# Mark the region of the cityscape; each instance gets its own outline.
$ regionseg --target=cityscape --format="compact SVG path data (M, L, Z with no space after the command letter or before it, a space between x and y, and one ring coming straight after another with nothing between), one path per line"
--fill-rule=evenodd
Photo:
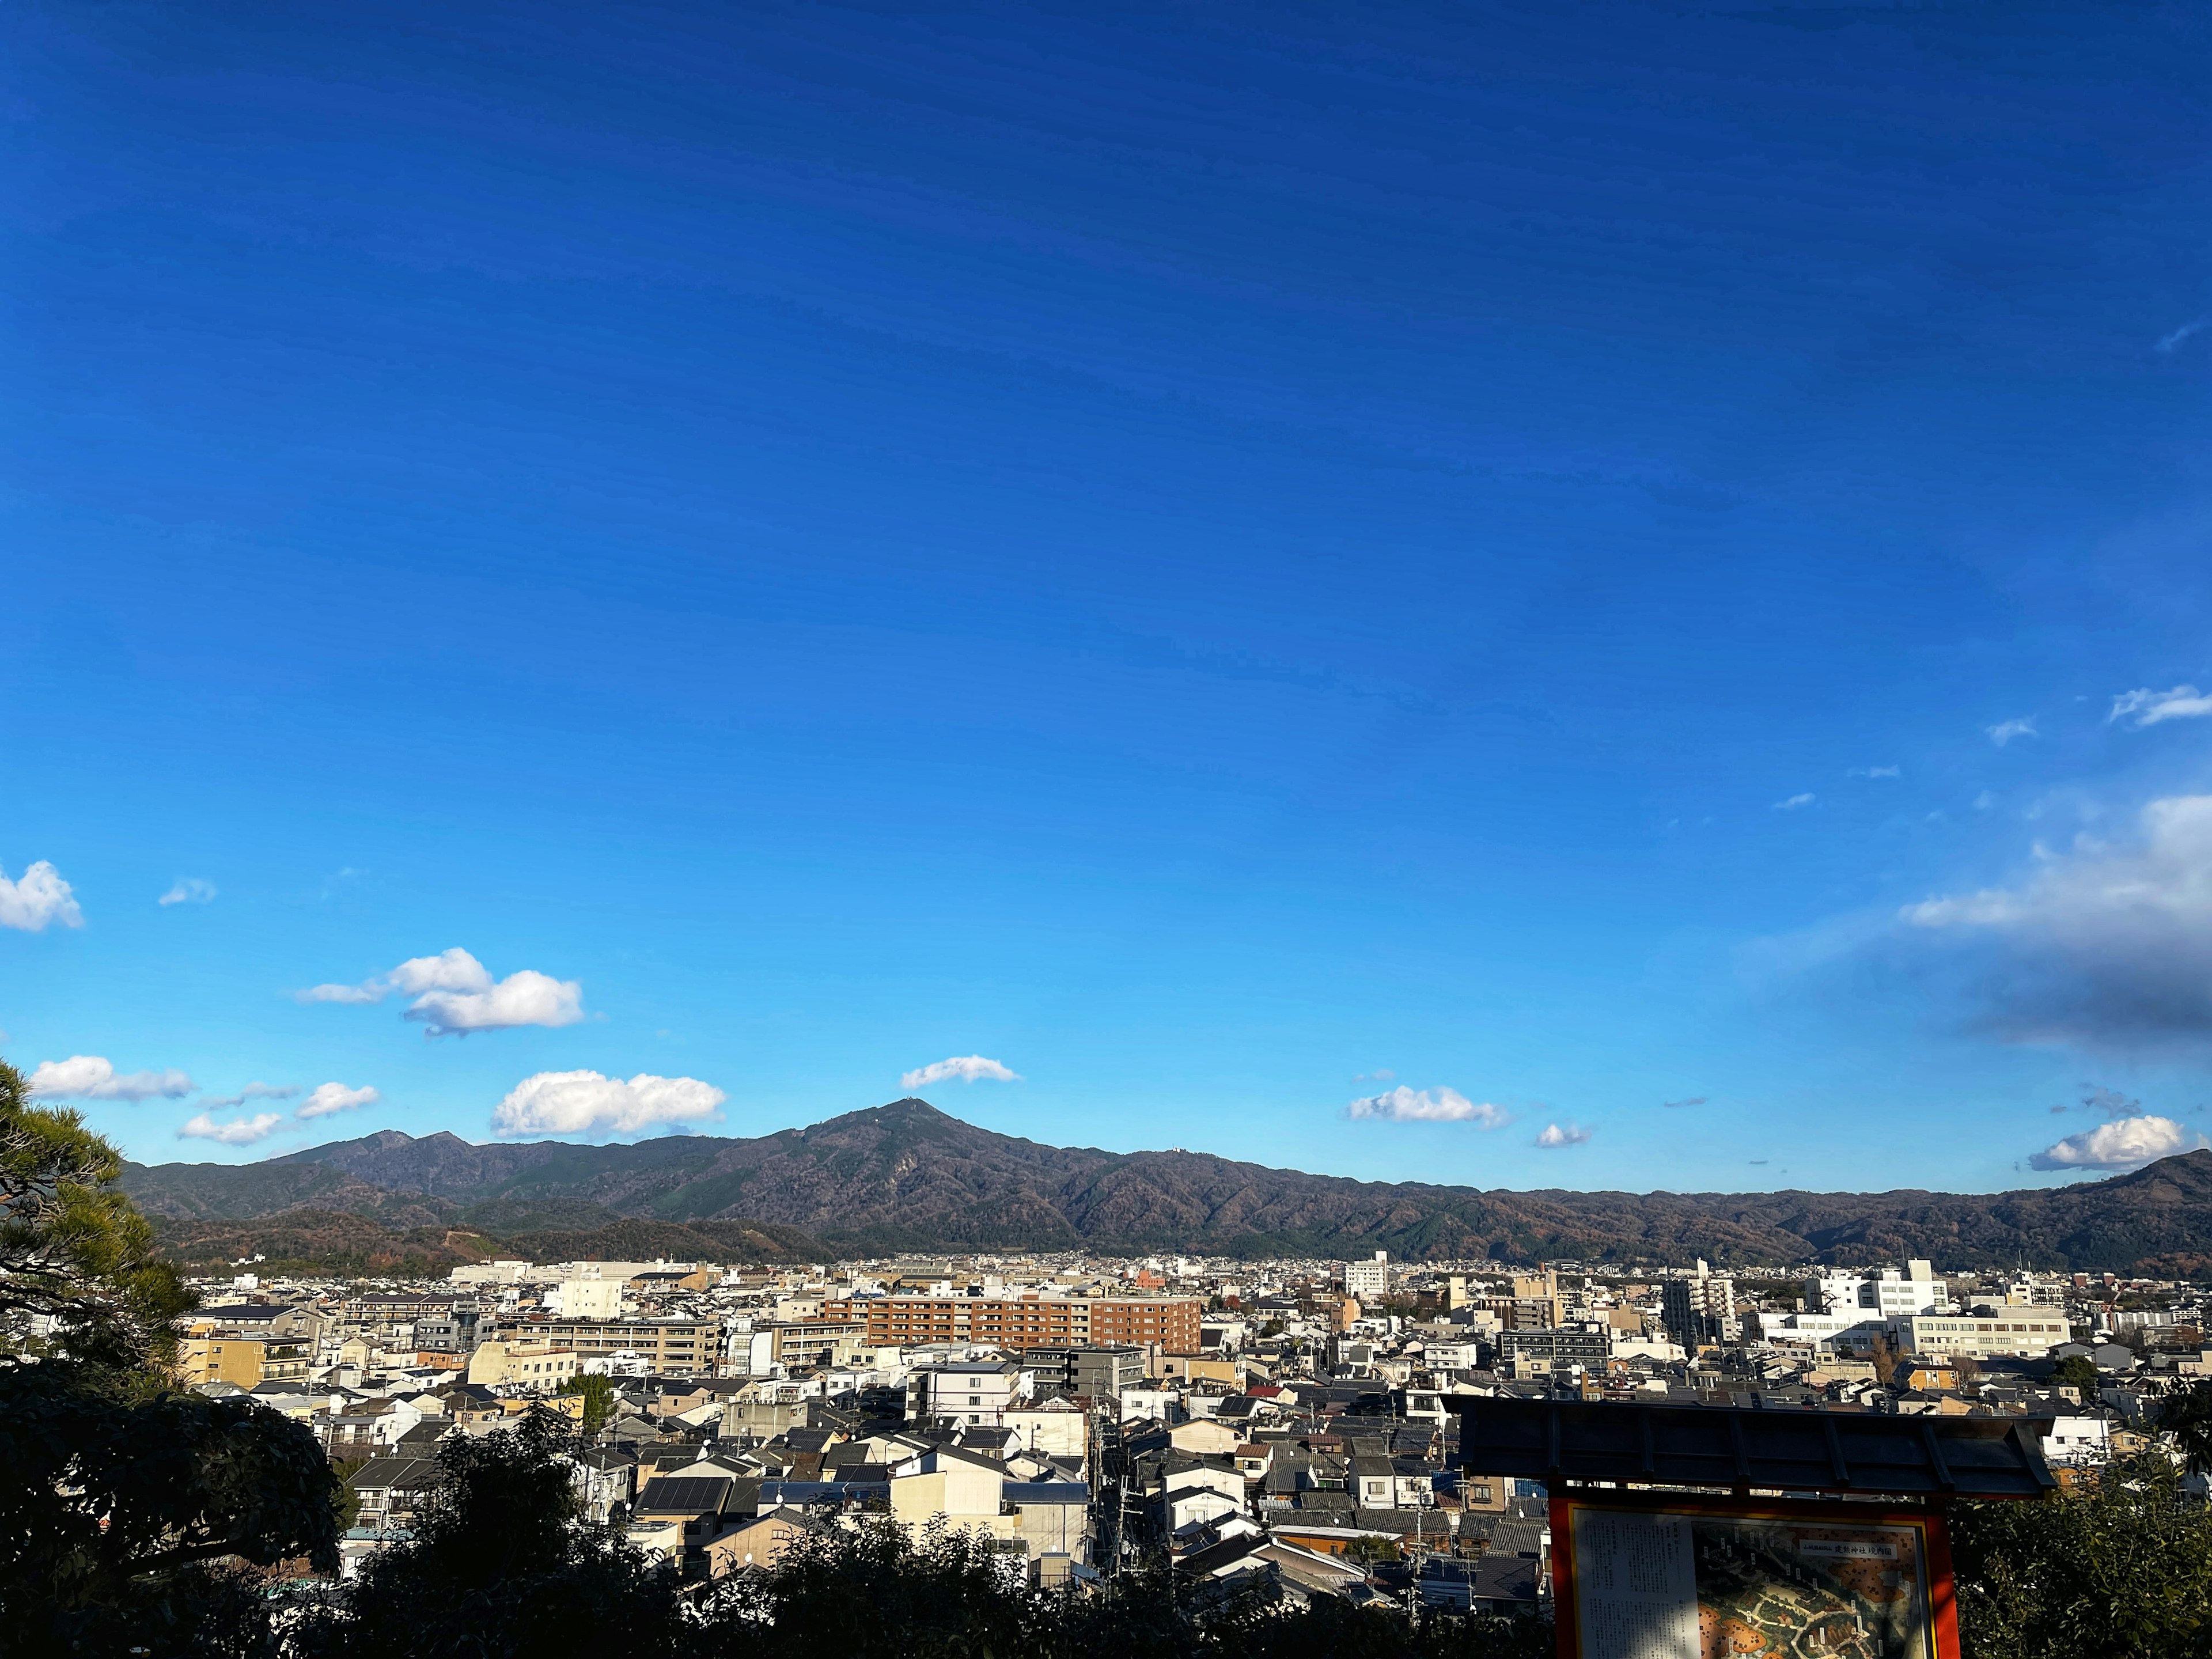
M371 6L13 0L0 18L0 1659L2160 1659L2212 1654L2212 34L2191 7L1395 0L1071 6L1063 0L386 0Z

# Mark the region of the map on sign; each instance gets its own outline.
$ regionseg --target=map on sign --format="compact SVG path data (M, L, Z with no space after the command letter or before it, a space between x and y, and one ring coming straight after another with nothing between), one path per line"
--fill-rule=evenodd
M1919 1526L1832 1519L1621 1510L1576 1504L1571 1522L1576 1619L1582 1659L1935 1659L1924 1534Z

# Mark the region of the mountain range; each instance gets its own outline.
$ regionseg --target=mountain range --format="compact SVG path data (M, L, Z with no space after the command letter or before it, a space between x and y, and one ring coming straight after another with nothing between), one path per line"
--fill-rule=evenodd
M1735 1268L1931 1257L1946 1267L2033 1266L2182 1274L2212 1273L2212 1150L2168 1158L2128 1175L2058 1188L1975 1195L1905 1189L1877 1194L1512 1191L1316 1176L1183 1151L1124 1152L1050 1146L987 1131L910 1098L753 1139L672 1134L629 1145L472 1144L446 1132L418 1139L392 1129L247 1164L126 1164L123 1182L179 1261L210 1262L261 1252L275 1260L343 1267L425 1268L508 1252L538 1258L672 1256L744 1261L981 1249L1339 1257L1387 1249L1396 1259L1684 1264L1698 1256Z

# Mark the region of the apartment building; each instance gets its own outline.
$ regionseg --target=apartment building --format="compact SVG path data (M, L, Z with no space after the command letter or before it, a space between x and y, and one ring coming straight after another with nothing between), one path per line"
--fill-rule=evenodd
M716 1366L721 1349L721 1328L718 1321L680 1318L598 1321L526 1319L502 1322L499 1334L506 1340L573 1350L580 1358L624 1353L637 1354L656 1372L712 1374Z
M224 1381L250 1389L265 1382L305 1380L313 1358L312 1344L305 1338L241 1334L234 1331L210 1331L201 1328L180 1340L176 1364L180 1381L187 1386Z
M1017 1349L1055 1346L1106 1346L1156 1345L1167 1353L1196 1354L1200 1349L1202 1304L1195 1298L1140 1297L1015 1297L896 1296L868 1299L826 1300L821 1316L827 1321L863 1320L872 1344L904 1346L933 1342L989 1344Z

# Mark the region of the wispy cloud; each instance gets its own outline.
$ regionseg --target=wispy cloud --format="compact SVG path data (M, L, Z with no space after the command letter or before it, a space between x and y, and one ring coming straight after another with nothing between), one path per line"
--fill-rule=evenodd
M2212 1042L2212 794L2154 799L2141 811L2132 836L2113 842L2081 836L2063 852L2036 846L2034 869L2014 885L1929 898L1899 913L1909 927L1943 935L1980 953L1973 978L1990 1003L1992 1022L2012 1040L2077 1042L2123 1050L2161 1042Z
M1895 765L1856 767L1850 769L1845 775L1850 777L1873 780L1901 778L1901 767Z
M424 1023L429 1036L527 1026L562 1027L583 1019L580 982L559 981L535 970L521 969L497 981L473 955L455 946L434 956L410 959L389 972L358 984L326 983L295 994L301 1001L355 1005L379 1003L394 994L413 998L403 1018Z
M1670 1109L1676 1109L1698 1106L1707 1103L1707 1097L1692 1097L1662 1102L1662 1107Z
M2015 738L2039 737L2033 716L2028 716L2002 721L1983 728L1990 738L1996 746L2004 747Z
M1808 792L1796 794L1773 803L1773 809L1778 811L1792 811L1802 809L1814 803L1817 796Z
M1020 1076L997 1060L976 1054L945 1059L902 1073L900 1087L910 1091L950 1079L967 1083L982 1080L1010 1082L1021 1080Z
M2170 354L2184 343L2212 324L2212 318L2200 318L2185 323L2160 338L2154 344L2154 349L2160 354Z
M283 1121L281 1114L267 1113L218 1124L209 1113L202 1112L176 1129L178 1139L204 1139L226 1146L249 1145L264 1139Z
M198 878L179 878L157 901L158 905L165 908L182 904L204 904L212 902L217 896L218 890L211 882Z
M2147 1115L2116 1119L2060 1140L2029 1158L2030 1165L2039 1170L2083 1169L2122 1170L2136 1169L2160 1158L2208 1146L2207 1137L2164 1116Z
M310 1120L376 1103L381 1099L379 1090L370 1086L350 1088L339 1082L332 1081L318 1085L295 1114L300 1120Z
M1572 1125L1563 1126L1555 1122L1547 1126L1536 1137L1532 1144L1539 1148L1556 1149L1586 1144L1591 1138L1589 1131Z
M52 1098L137 1102L153 1098L178 1098L192 1092L197 1085L186 1073L176 1068L120 1073L106 1058L89 1055L74 1055L64 1060L40 1061L29 1081L32 1093Z
M537 1073L518 1084L501 1102L493 1116L494 1131L503 1138L532 1133L629 1133L665 1124L714 1120L726 1097L723 1091L698 1079L641 1073L625 1082L592 1071Z
M304 1091L300 1085L271 1085L263 1082L251 1082L236 1094L220 1097L203 1097L199 1104L210 1108L225 1108L240 1105L251 1101L264 1099L287 1100L295 1097Z
M2131 729L2140 729L2171 720L2212 716L2212 696L2205 696L2193 684L2184 684L2163 692L2144 688L2116 696L2106 723L2125 721Z
M50 861L38 860L28 866L21 877L11 881L0 868L0 927L28 932L41 932L54 922L68 927L82 927L84 921L70 884Z
M1401 1085L1385 1092L1351 1102L1346 1111L1354 1120L1404 1122L1464 1122L1482 1129L1497 1129L1511 1121L1510 1114L1493 1103L1474 1101L1454 1089L1444 1087L1418 1091Z

